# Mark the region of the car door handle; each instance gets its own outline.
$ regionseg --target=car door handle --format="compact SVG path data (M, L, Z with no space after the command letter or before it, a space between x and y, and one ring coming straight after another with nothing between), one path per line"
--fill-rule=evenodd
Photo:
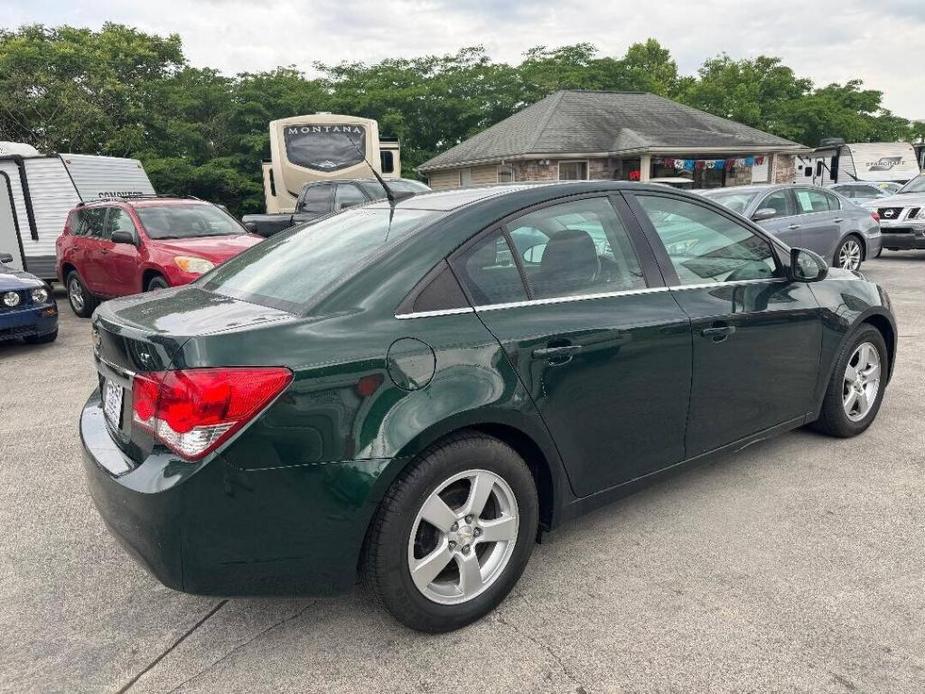
M800 228L801 225L799 224L790 224L789 226L788 224L788 229L793 230Z
M844 221L844 218L837 218L833 220L836 223L840 223Z
M543 348L539 348L532 351L533 358L550 359L556 359L564 357L570 357L582 350L582 345L568 345L550 346Z
M726 339L730 335L736 332L735 326L725 325L715 325L715 326L701 330L701 335L706 338L711 338L715 342L720 342Z

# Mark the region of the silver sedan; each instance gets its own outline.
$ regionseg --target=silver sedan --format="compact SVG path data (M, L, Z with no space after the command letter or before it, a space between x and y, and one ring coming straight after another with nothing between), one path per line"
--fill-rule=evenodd
M780 184L732 187L699 191L704 195L757 223L792 247L808 248L818 253L833 265L851 270L858 270L864 259L879 256L882 247L879 221L872 213L830 190L814 186L794 184Z

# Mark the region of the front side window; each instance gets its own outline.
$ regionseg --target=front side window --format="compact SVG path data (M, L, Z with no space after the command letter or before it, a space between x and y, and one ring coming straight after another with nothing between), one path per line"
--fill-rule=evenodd
M587 162L583 161L569 162L564 161L559 163L559 180L588 180Z
M771 209L775 212L774 217L782 217L791 216L797 214L796 210L794 207L793 200L787 189L783 189L771 193L764 198L759 205L757 209Z
M747 228L713 210L684 200L654 195L637 195L637 200L654 227L682 284L686 285L730 281L761 279L780 276L770 243Z
M136 207L136 212L148 237L155 240L238 235L247 232L230 214L211 204L193 203L194 204L148 205Z
M518 269L514 261L511 249L501 231L496 230L483 236L453 259L452 264L455 271L470 295L474 304L478 306L523 301L529 299Z
M104 234L105 238L110 238L114 231L123 231L128 232L134 235L136 233L135 226L131 218L127 212L120 208L111 208L106 221L106 228Z
M644 288L646 284L627 230L607 198L590 198L551 206L530 213L508 224L509 232L523 267L534 298L550 298L613 292Z

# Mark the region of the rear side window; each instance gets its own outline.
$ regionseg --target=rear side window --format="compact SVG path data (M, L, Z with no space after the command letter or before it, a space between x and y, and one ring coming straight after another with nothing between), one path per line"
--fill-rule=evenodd
M336 188L335 201L334 210L338 211L367 202L367 198L355 184L338 184Z
M509 223L508 228L534 298L540 299L615 292L647 287L627 230L607 198L589 198L541 208Z
M804 214L822 212L840 209L840 205L836 197L824 191L806 188L794 190L800 212Z
M103 232L107 209L103 207L95 207L93 208L85 208L77 211L77 222L74 233L77 236L103 237Z
M472 298L474 305L479 306L528 300L527 293L514 259L512 251L500 229L496 230L481 237L457 256L453 261L453 268Z
M306 188L299 206L299 211L303 212L323 214L331 211L332 207L331 201L332 187L330 184L321 184Z

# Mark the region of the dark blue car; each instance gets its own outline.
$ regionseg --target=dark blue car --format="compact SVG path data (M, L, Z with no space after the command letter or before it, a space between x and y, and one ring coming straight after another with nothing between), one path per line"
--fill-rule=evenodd
M51 342L56 339L58 332L58 312L56 303L50 286L30 273L19 271L6 264L12 262L12 256L0 253L0 342L21 339L30 344Z

